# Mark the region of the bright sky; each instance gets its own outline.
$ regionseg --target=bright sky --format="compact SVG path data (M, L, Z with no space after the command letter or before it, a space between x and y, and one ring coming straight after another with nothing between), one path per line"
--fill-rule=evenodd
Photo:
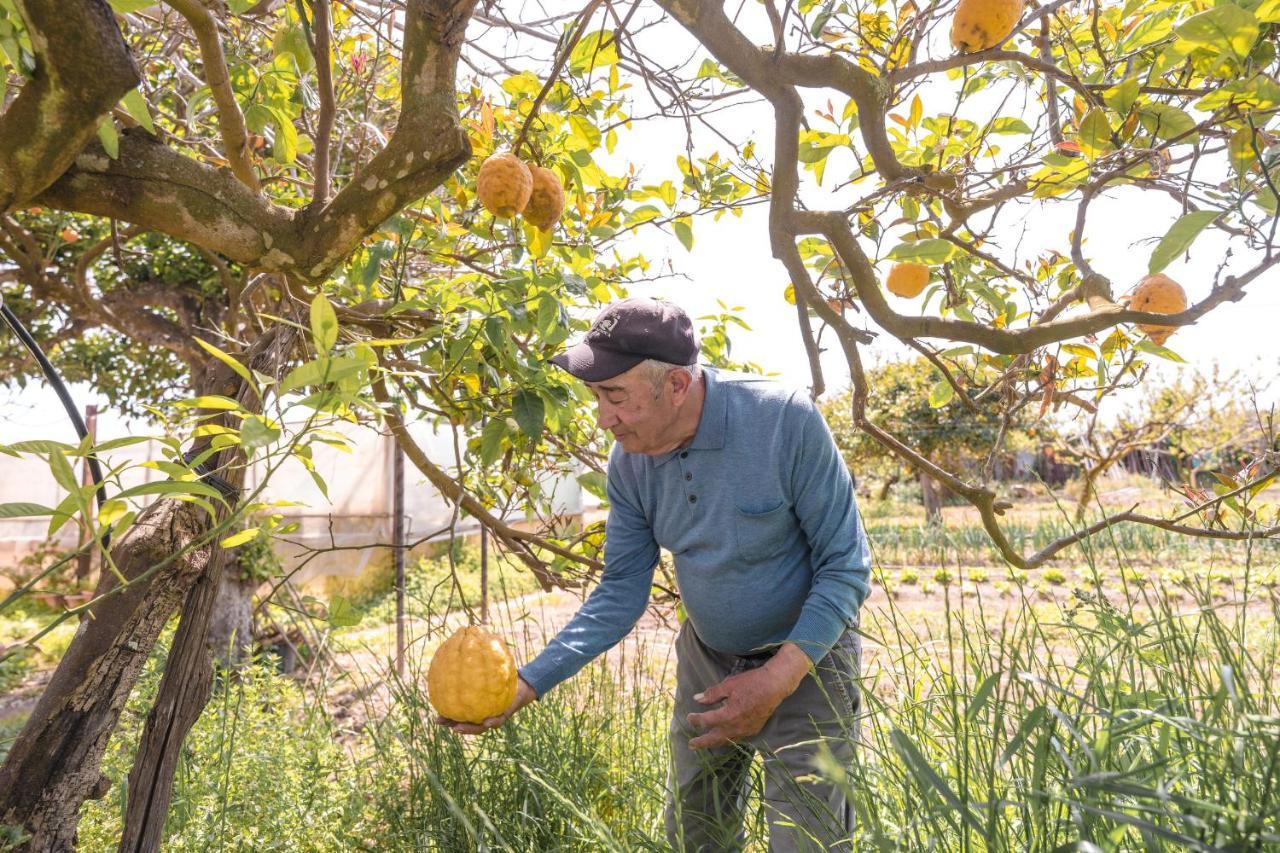
M793 309L782 297L789 278L769 250L764 205L748 209L741 218L725 216L715 223L708 218L696 220L694 250L688 253L673 237L648 230L640 239L644 253L658 261L669 260L676 277L635 286L631 293L660 296L678 302L693 316L721 312L717 300L736 308L752 330L733 332L735 358L755 361L795 386L808 385L809 373ZM1280 272L1276 271L1254 282L1241 302L1221 306L1195 326L1183 328L1167 343L1191 364L1205 366L1214 361L1258 375L1280 375ZM1089 211L1086 251L1099 271L1111 278L1118 292L1123 292L1144 275L1151 248L1181 211L1166 195L1129 193L1101 198ZM673 161L686 145L683 125L676 120L639 123L630 133L622 133L610 165L615 168L629 161L640 165L643 183L679 177ZM36 436L72 438L71 429L53 392L33 385L23 393L0 392L0 443ZM1067 253L1075 209L1073 204L1037 205L1024 224L1011 217L1005 239L1019 248L1019 260L1054 249ZM1165 272L1183 284L1193 302L1207 294L1228 245L1225 237L1208 231L1194 244L1190 260L1178 259ZM754 138L763 161L770 161L772 116L766 106L754 104L720 115L716 124L737 142ZM681 27L669 25L644 33L639 44L665 61L682 61L701 52ZM823 336L826 385L832 392L848 384L847 370L832 334ZM804 195L811 207L842 207L855 197L846 191L838 196L811 186ZM899 356L911 352L882 333L870 349L870 358ZM127 428L106 411L100 416L101 436L119 435ZM91 389L81 386L71 389L78 406L96 402ZM919 311L917 302L888 297L899 312ZM832 186L841 164L834 154L825 184ZM706 133L695 137L697 144L724 146ZM926 114L941 108L924 92ZM635 113L650 113L648 104L636 107ZM850 320L859 325L860 315L849 313ZM1243 269L1237 257L1229 269ZM524 43L520 52L527 56L531 45ZM1179 369L1169 364L1163 372Z

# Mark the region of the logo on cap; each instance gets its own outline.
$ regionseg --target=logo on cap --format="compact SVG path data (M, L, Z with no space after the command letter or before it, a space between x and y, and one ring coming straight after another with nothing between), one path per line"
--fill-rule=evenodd
M592 328L588 337L594 339L609 336L617 325L619 321L619 317L615 314L599 318Z

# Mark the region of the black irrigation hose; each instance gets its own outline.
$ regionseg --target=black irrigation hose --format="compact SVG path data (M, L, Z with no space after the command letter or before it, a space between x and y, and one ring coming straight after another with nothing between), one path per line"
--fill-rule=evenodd
M58 395L79 436L83 440L89 433L70 395L60 377L35 340L8 307L4 303L0 294L0 315L39 364L48 381ZM98 460L94 455L90 454L86 457L93 480L97 487L96 492L99 511L108 499ZM102 538L102 548L108 548L110 541L110 531L105 531Z

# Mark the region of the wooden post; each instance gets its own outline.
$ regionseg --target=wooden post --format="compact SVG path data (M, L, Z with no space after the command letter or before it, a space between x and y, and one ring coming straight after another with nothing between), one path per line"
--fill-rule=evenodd
M78 556L75 577L77 589L86 586L92 571L92 565L93 557L97 550L96 540ZM91 448L96 442L96 422L97 406L90 404L85 406L85 425ZM93 482L88 455L82 460L81 481L82 485L87 485ZM79 544L82 549L85 544L85 531L81 527Z
M405 597L406 590L404 549L405 545L404 524L404 452L393 437L393 540L395 560L396 604L396 652L395 663L397 674L403 678L405 669Z
M488 624L488 536L487 529L481 521L480 526L480 592L481 596L480 607L480 618L482 624ZM482 416L482 422L481 426L482 432L487 422L487 416Z
M481 587L481 622L487 624L488 620L488 537L487 528L482 525L480 535L481 562L480 567L481 577L480 581Z

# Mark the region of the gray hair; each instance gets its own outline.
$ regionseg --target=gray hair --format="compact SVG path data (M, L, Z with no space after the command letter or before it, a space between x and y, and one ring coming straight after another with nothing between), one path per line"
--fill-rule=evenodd
M700 364L684 365L673 364L653 359L647 359L638 366L642 375L646 376L652 385L655 398L661 395L663 384L668 373L674 370L686 371L692 382L697 382L701 376L702 370Z

